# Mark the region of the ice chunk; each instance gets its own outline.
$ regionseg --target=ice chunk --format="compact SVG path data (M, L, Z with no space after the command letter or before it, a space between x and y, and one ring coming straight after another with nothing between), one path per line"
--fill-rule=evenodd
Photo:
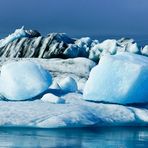
M84 46L85 45L89 47L90 47L91 43L93 42L90 37L83 37L81 38L77 40L76 40L75 44L79 46L80 47Z
M60 88L65 91L70 92L74 92L78 90L76 81L71 77L66 77L66 78L62 80L59 84Z
M98 62L100 57L101 51L99 51L99 49L98 45L100 44L96 44L96 45L92 47L89 53L89 59L90 59L97 62L97 60Z
M21 61L8 63L2 66L1 73L1 86L2 84L1 92L7 99L12 100L24 100L29 99L38 95L48 89L52 81L52 79L50 73L46 70L42 68L39 64L36 64L33 62L25 60Z
M27 37L27 34L25 30L24 31L24 27L20 28L22 29L16 29L14 33L10 34L9 36L5 38L0 40L0 48L5 46L7 44L15 40L16 39L24 37Z
M88 52L93 41L91 38L87 37L82 37L84 38L81 38L75 41L75 46L76 44L79 48L79 55L77 56L84 57L88 57Z
M48 88L55 89L61 89L58 83L54 81L50 87Z
M141 53L144 55L147 55L148 57L148 45L147 45L142 49Z
M117 41L115 40L109 39L102 42L103 43L98 44L98 49L101 51L106 51L110 53L110 54L114 54L116 52L117 44L116 46ZM97 46L97 45L96 44L96 46Z
M101 58L99 57L107 54L111 54L111 55L116 53L117 49L117 41L115 40L109 39L102 42L103 43L98 43L93 46L89 52L89 59L94 60L92 61L97 61Z
M5 38L0 40L0 48L1 48L10 43L11 42L12 42L17 39L23 38L26 37L24 38L28 37L30 38L31 37L38 37L42 35L37 31L35 30L25 30L23 25L22 28L18 29L16 29L14 33L11 34ZM16 47L14 48L17 48L16 43L15 45Z
M135 44L132 44L127 47L127 51L133 53L138 53L139 51L137 43L133 43Z
M41 99L42 101L51 103L56 104L64 104L65 102L65 100L64 99L57 96L53 94L49 93L45 94Z
M64 50L64 54L66 57L73 58L77 57L79 53L79 47L77 45L73 44L69 44L65 51Z
M101 101L124 104L129 103L139 103L148 102L148 57L143 56L129 53L125 52L126 53L122 53L112 56L110 55L102 57L98 65L94 68L92 70L89 77L84 89L84 100Z

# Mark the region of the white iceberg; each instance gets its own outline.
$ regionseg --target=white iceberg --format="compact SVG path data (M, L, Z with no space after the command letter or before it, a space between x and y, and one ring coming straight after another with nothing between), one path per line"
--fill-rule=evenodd
M115 54L116 52L117 45L117 41L113 39L109 39L102 42L103 43L98 44L98 49L101 51L105 51L110 53L111 54ZM96 44L96 46L97 46L97 45Z
M86 100L99 101L103 101L107 102L124 104L131 103L141 103L148 102L148 57L142 56L125 52L112 56L110 55L102 57L98 65L94 68L92 70L89 77L84 89L84 99Z
M78 47L79 51L79 52L78 56L81 57L88 57L88 53L91 45L93 42L93 40L89 37L83 37L75 41L75 45Z
M89 52L89 59L94 60L92 61L97 61L99 60L101 56L108 55L106 54L112 55L116 53L118 48L117 45L117 41L113 39L110 39L106 40L101 43L94 44L94 46L92 46L90 51Z
M73 44L69 44L67 48L66 49L63 54L67 56L65 57L73 58L78 57L79 51L79 47L77 45Z
M127 51L131 53L138 53L139 51L139 49L137 43L132 43L134 44L129 44L131 45L127 46Z
M148 56L148 45L145 45L143 49L141 51L142 54Z
M16 29L14 33L10 34L9 36L5 38L0 40L0 48L4 47L4 46L13 41L19 38L28 37L28 36L25 30L24 31L24 27L20 28L22 29Z
M0 91L1 93L6 99L11 100L24 100L29 99L38 95L48 89L48 88L52 82L52 78L49 72L43 68L38 64L36 64L33 62L25 60L21 60L23 61L15 62L11 62L3 65L1 69L1 87Z
M46 88L47 90L45 95L40 99L32 101L0 101L0 127L23 127L46 128L58 128L81 127L85 127L108 126L148 126L148 104L140 105L138 107L134 106L129 106L113 104L95 103L83 100L83 96L82 93L71 93L67 92L61 93L62 89L61 88L54 91L51 88L59 88L58 83L67 76L72 77L78 82L83 80L85 81L81 84L85 84L87 78L89 73L90 69L95 66L95 63L87 59L83 58L78 58L74 59L63 60L59 59L52 59L48 60L44 59L27 59L28 62L33 64L36 63L40 63L43 67L51 72L52 76L57 78L53 83L51 87L48 89L48 84ZM22 63L20 67L22 68L16 69L11 72L12 76L16 76L15 78L18 80L15 86L20 91L20 85L23 90L19 95L26 95L25 92L27 92L25 86L32 86L37 87L42 84L40 82L47 83L47 81L43 79L44 74L46 78L50 78L48 71L47 73L47 77L44 68L42 74L40 81L38 78L35 80L35 77L39 76L41 71L35 68L26 67L26 62L20 60L19 62L12 62L13 64L9 66L7 70L10 70L15 67L14 64ZM20 78L20 70L22 76L26 71L28 75L32 80ZM14 91L14 87L7 89L9 86L6 85L5 92L9 92L9 89ZM120 59L126 62L125 56L120 55ZM135 54L136 58L136 66L139 62L139 55L138 58ZM142 63L148 61L144 58L140 59ZM130 61L132 60L132 56L128 55L126 59L131 58ZM33 85L34 84L33 80L37 81L36 86ZM6 84L10 84L12 82L8 80ZM4 83L0 86L3 88L5 87ZM34 91L29 91L29 95L33 93ZM62 99L65 103L61 103ZM52 91L55 94L51 94ZM19 59L12 59L15 60L19 60ZM130 62L127 64L131 65ZM30 87L26 87L29 89L30 90ZM6 61L1 61L2 63ZM111 66L109 70L111 70ZM130 75L130 77L134 75ZM3 67L2 72L3 74ZM25 69L25 71L22 70Z

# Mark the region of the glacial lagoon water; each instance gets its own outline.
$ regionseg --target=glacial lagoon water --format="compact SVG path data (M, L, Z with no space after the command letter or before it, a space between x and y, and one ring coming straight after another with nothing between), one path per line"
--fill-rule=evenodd
M102 127L98 128L92 128L70 129L43 129L21 128L0 128L0 148L54 148L84 148L117 148L147 148L148 146L148 128L146 127Z

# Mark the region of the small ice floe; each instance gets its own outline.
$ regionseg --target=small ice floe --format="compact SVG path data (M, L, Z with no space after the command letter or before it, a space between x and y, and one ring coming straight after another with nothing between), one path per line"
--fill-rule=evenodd
M60 88L64 91L67 92L76 92L78 90L77 83L78 82L74 81L76 80L71 77L67 77L65 78L60 82L59 83Z
M145 45L143 49L141 51L142 54L148 56L148 45Z
M66 101L62 98L50 93L48 93L44 95L41 99L43 102L47 102L55 104L64 104L65 102Z

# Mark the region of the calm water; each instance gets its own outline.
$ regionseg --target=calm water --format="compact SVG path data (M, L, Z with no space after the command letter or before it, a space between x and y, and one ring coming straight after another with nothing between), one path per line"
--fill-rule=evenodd
M5 148L48 148L52 147L53 148L59 147L66 148L64 147L75 148L83 147L86 148L138 148L144 148L148 147L148 128L144 127L138 127L134 128L128 127L124 128L118 127L113 128L105 127L100 127L102 128L98 128L90 129L91 128L83 129L54 129L50 130L44 129L34 129L12 128L1 128L0 131L0 147Z

